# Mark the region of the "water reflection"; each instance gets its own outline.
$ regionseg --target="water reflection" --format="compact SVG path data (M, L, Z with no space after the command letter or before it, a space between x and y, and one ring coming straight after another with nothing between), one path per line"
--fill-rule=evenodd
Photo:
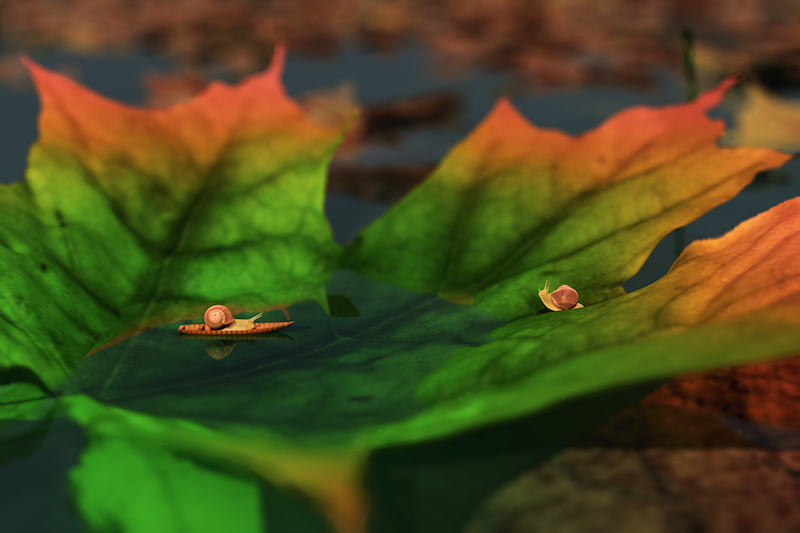
M209 356L216 360L220 360L228 356L236 345L235 342L216 341L210 341L206 346L206 351Z
M236 345L246 342L258 346L255 340L284 340L295 341L291 336L277 332L272 333L252 334L211 336L213 338L206 345L205 350L207 354L214 359L219 360L223 359L231 353ZM210 335L203 335L181 334L179 338L186 339L201 339L208 340Z

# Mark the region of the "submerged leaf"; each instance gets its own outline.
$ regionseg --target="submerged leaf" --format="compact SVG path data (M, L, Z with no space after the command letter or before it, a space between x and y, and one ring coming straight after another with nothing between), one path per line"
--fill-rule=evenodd
M93 445L84 454L82 466L72 474L79 489L78 500L92 523L99 526L118 523L126 524L131 519L126 510L114 509L110 496L98 492L91 477L106 476L102 463L123 458L128 455L142 463L136 481L144 487L148 485L161 486L164 474L178 485L178 503L186 506L192 523L205 514L205 510L193 507L199 502L186 499L186 491L196 490L183 484L180 478L188 474L222 496L226 487L234 487L244 501L237 502L240 508L249 505L251 487L247 481L205 471L178 458L182 456L230 469L248 470L278 486L296 486L314 498L339 533L357 533L363 531L366 518L365 499L360 483L365 457L365 450L357 449L347 451L301 448L265 430L242 436L204 427L185 420L157 417L103 405L81 394L62 399L63 405L71 417L91 432ZM241 523L253 525L261 521L251 514L241 517ZM174 509L159 505L157 510L171 514ZM138 497L137 504L145 504L148 497ZM139 517L141 526L148 523L147 517ZM125 465L111 470L126 470ZM167 514L174 520L180 516Z
M657 243L672 230L686 224L737 194L761 170L784 164L790 156L758 148L721 149L716 143L723 131L723 123L706 118L705 111L718 104L731 82L701 95L695 102L656 109L637 107L619 113L594 130L576 137L530 125L506 100L501 100L478 128L450 153L430 178L359 235L344 255L346 265L374 278L412 290L438 293L454 301L474 303L500 316L515 318L543 308L536 293L546 279L555 287L565 283L575 288L586 306L622 294L621 284L636 273Z
M211 303L226 303L238 308L263 307L310 299L328 305L323 288L338 259L339 250L322 211L326 166L341 135L337 130L312 124L286 94L280 81L284 54L279 48L271 69L232 88L216 82L191 102L160 110L136 109L108 100L53 72L26 61L41 98L40 137L31 151L26 182L0 187L0 261L7 270L0 296L4 311L0 326L0 339L5 339L0 366L21 365L34 369L48 385L53 385L92 349L108 343L128 329L172 321Z
M129 533L148 533L156 531L166 533L235 531L245 533L259 533L262 529L258 486L256 481L207 468L154 445L142 444L119 438L95 438L83 453L80 465L71 472L71 479L76 495L76 503L93 532L122 531Z

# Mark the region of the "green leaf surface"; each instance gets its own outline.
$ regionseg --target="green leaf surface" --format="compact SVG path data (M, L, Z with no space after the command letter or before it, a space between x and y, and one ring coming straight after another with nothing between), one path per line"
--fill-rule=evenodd
M457 349L489 343L489 332L506 322L474 307L454 305L434 295L417 294L374 281L348 271L338 271L327 286L329 291L346 297L361 312L359 317L330 317L314 302L301 303L293 308L300 321L286 330L293 340L271 339L237 341L228 355L219 360L209 357L206 338L184 338L176 334L177 323L160 327L106 349L86 359L57 389L60 394L87 394L104 403L136 411L257 433L260 428L300 445L349 447L362 443L372 429L391 421L402 420L427 408L415 395L416 384L443 365Z
M71 418L88 429L94 441L102 442L107 439L160 449L204 463L215 465L227 470L250 471L280 487L293 487L312 497L329 521L317 520L313 510L297 517L297 508L302 509L305 503L272 490L273 500L285 501L293 512L289 517L294 527L299 523L309 527L309 533L327 533L327 526L333 524L337 531L348 532L363 531L366 515L365 500L361 486L361 478L365 456L363 450L338 450L299 448L278 435L262 431L255 435L244 435L213 429L185 420L153 416L104 405L84 395L73 395L62 399L61 404ZM107 506L101 497L99 508L87 510L94 518L116 521L126 528L125 512ZM158 482L157 474L143 475L140 480L144 484ZM191 514L199 512L191 501L187 501L187 512ZM78 483L92 484L79 475ZM232 480L224 477L223 484L230 484ZM90 474L104 475L93 469ZM149 453L142 458L147 461Z
M6 271L1 298L0 336L6 340L0 366L22 365L34 370L49 387L57 383L91 350L158 324L195 316L211 303L229 304L237 312L246 308L266 308L312 298L327 306L323 286L336 265L339 251L322 211L326 166L341 135L338 131L312 124L286 95L280 81L284 53L278 51L272 69L235 87L213 84L192 102L162 110L133 109L106 99L31 62L27 63L42 101L39 139L31 150L26 182L0 187L0 260Z
M784 164L790 157L767 149L746 148L724 149L716 145L725 127L705 116L706 111L720 102L731 81L705 93L692 103L658 108L635 107L617 114L592 131L576 137L533 126L503 99L469 137L453 149L428 179L365 230L345 249L344 264L373 278L416 291L437 293L455 301L473 303L500 316L515 318L543 308L536 293L548 279L553 288L565 283L577 289L583 304L593 304L624 293L620 285L638 271L656 244L675 228L683 226L736 195L761 170Z
M418 446L387 449L370 454L367 472L363 472L364 451L339 452L298 448L275 435L245 436L228 431L210 429L184 420L146 415L104 405L81 395L63 397L62 404L71 416L89 431L92 441L123 439L139 448L157 447L201 465L213 464L225 471L247 470L258 474L270 482L261 486L265 530L304 533L330 533L331 521L338 526L338 531L362 531L367 512L370 531L393 532L445 533L458 531L482 497L515 472L540 463L586 431L653 389L652 385L596 395L520 421ZM362 484L369 493L369 505L367 509ZM319 515L319 508L328 515L329 521ZM317 506L310 506L309 497L317 500ZM114 479L112 467L108 480Z
M140 342L146 334L88 359L64 385L64 393L88 392L104 402L161 416L197 422L224 432L224 439L261 438L290 442L300 454L332 448L358 454L377 448L424 442L540 411L568 398L685 372L791 354L800 348L800 248L785 245L800 237L800 202L797 198L744 223L722 238L692 244L678 259L668 275L645 289L582 309L529 316L502 326L494 332L495 342L482 344L474 330L492 323L479 310L396 289L342 271L335 276L328 290L347 296L362 312L361 318L334 318L310 313L312 304L298 307L315 327L296 332L294 343L268 343L269 353L237 355L247 360L212 377L208 370L194 370L170 339L152 333L150 348ZM453 330L456 321L465 329L438 347L431 336ZM221 362L205 357L198 346L191 356L213 364L233 363L234 352ZM157 431L156 442L169 443L184 430L177 431ZM321 482L316 474L306 471L300 478L312 486ZM205 445L182 444L183 448L200 454ZM318 334L332 332L336 335L326 345ZM449 357L457 345L472 344ZM106 387L106 375L118 381ZM466 324L468 312L477 318ZM147 359L169 363L146 364ZM301 347L308 340L310 352Z
M262 531L258 483L255 479L236 476L229 473L212 470L157 446L141 444L118 438L99 438L93 440L82 455L81 463L71 474L77 505L92 530L97 532L122 531L133 533L150 533L156 531L167 533L191 532L196 533L228 531L255 533Z
M329 317L314 301L293 306L293 314L304 319L286 330L293 340L270 338L238 342L222 360L208 356L207 339L178 337L176 323L157 328L110 347L85 359L57 390L71 417L89 429L92 437L133 439L211 461L250 469L273 484L299 486L315 499L335 525L363 521L365 501L349 472L331 472L327 453L346 456L353 469L362 468L368 451L385 444L373 440L374 431L391 421L400 421L428 408L415 395L416 384L440 367L459 347L480 345L490 340L489 332L505 322L477 308L452 304L434 295L417 294L373 281L346 270L335 273L326 289L359 310L359 316ZM348 496L342 502L337 494Z
M459 427L473 427L478 421L491 422L536 411L562 400L611 387L719 367L796 354L800 349L800 248L792 243L800 242L800 197L786 202L743 223L721 238L692 243L678 258L666 276L641 290L598 304L564 312L538 314L513 321L493 332L495 342L462 350L419 386L418 396L433 405L430 410L385 430L384 439L422 435L429 438L437 431L448 433Z

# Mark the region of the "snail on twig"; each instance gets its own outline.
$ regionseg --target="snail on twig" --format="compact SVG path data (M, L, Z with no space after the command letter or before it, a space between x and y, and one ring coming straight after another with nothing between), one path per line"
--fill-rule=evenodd
M205 311L203 324L192 324L182 325L177 328L180 333L186 333L208 335L226 335L262 333L270 332L282 329L294 323L295 321L281 322L258 323L254 322L264 314L260 313L248 319L236 319L226 306L217 304L210 307Z

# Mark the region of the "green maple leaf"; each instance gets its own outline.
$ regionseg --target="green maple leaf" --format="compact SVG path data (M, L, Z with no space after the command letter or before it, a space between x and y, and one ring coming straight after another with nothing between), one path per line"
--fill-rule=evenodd
M800 348L800 249L787 245L800 235L800 201L789 201L745 223L720 239L690 245L663 280L626 296L621 289L662 237L737 194L759 170L781 165L789 157L766 149L717 147L723 127L704 114L723 97L726 84L703 95L696 102L659 109L633 108L579 138L531 126L503 100L477 130L445 159L435 173L342 251L334 242L322 209L326 165L342 134L309 122L280 86L281 53L271 70L236 87L214 85L192 102L164 110L137 110L110 102L57 75L29 64L43 101L39 140L32 150L26 182L0 188L0 260L6 268L0 336L5 342L0 364L7 369L0 413L7 420L44 418L56 408L87 429L91 442L72 477L77 506L93 529L147 530L153 525L131 511L154 508L167 530L217 526L207 517L209 499L193 496L199 486L241 496L219 499L220 510L241 515L243 529L260 528L253 474L275 485L295 485L318 504L324 516L307 527L324 529L326 519L340 531L362 531L367 510L360 476L369 452L401 444L420 443L540 411L562 400L614 387L686 372L791 354ZM202 341L178 338L172 321L197 318L210 303L224 303L238 311L292 306L296 325L282 336L236 347L223 359L208 358ZM537 294L545 283L574 285L585 308L545 314ZM356 309L337 317L326 314L326 290L351 299ZM97 490L98 485L117 476L134 476L138 489ZM164 505L159 478L170 484L175 505ZM130 471L120 466L129 459L140 466Z
M454 301L471 302L500 316L515 318L543 308L537 294L547 279L553 288L565 283L577 289L584 304L593 304L623 294L621 284L637 273L655 246L671 231L694 220L712 208L732 198L750 182L756 172L782 164L788 156L760 148L722 149L716 143L725 130L722 121L707 119L705 111L718 104L733 81L729 80L690 103L662 108L633 107L615 115L594 130L575 137L531 125L507 100L501 100L470 136L451 151L429 178L362 232L345 252L344 264L366 275L416 291L436 293Z
M272 70L234 87L214 83L192 102L162 110L135 109L115 103L32 63L27 63L42 99L39 139L31 151L26 181L0 188L0 202L4 215L0 228L0 260L7 270L1 298L5 308L0 335L9 341L0 364L26 366L36 371L49 386L57 383L90 351L155 324L196 316L210 303L228 303L236 311L315 298L325 305L324 285L337 263L339 251L323 213L324 181L327 164L341 136L338 131L312 124L286 95L279 79L283 61L280 54Z

